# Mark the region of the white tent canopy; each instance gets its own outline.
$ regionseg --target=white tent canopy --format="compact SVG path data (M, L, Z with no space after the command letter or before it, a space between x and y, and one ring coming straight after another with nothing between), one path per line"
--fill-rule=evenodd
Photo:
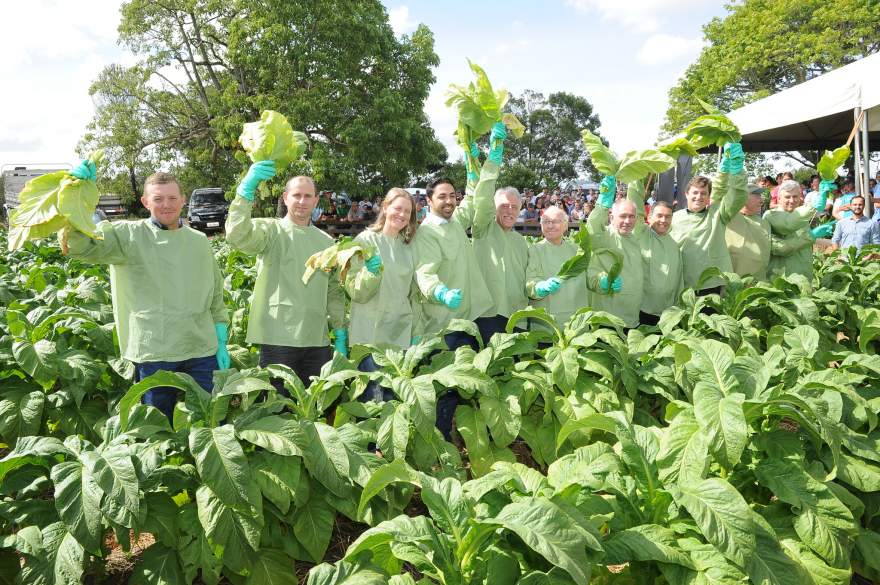
M845 143L855 122L854 111L865 110L869 142L880 140L880 53L877 53L730 112L729 116L742 132L744 150L755 152L828 149L838 147Z

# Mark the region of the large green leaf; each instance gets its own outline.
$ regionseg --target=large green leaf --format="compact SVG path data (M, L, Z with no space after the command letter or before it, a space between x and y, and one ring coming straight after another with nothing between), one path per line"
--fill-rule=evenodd
M259 446L275 454L285 456L300 456L303 452L297 444L303 442L301 435L302 431L298 421L288 416L278 415L271 415L255 420L251 420L241 425L236 425L236 432L239 438Z
M283 514L287 514L300 486L301 476L300 458L285 457L265 452L260 452L253 455L249 460L250 467L256 482L262 494L277 507Z
M184 378L174 373L161 370L131 386L119 402L119 407L120 425L123 430L127 429L128 420L131 410L135 405L140 403L142 396L151 389L158 387L171 387L186 390L189 386Z
M582 132L582 139L594 165L599 172L605 175L615 175L620 165L615 155L602 141L599 137L593 134L588 130L584 129Z
M86 553L83 548L61 521L46 525L41 531L37 526L28 526L21 529L15 536L15 547L25 558L25 564L22 568L20 577L23 584L79 585L84 582L84 568Z
M474 477L479 477L489 472L495 459L491 446L485 420L481 412L467 405L459 405L455 412L455 419L457 428L467 448L471 471Z
M613 533L603 544L606 553L603 562L608 565L615 564L621 564L633 561L654 561L677 564L696 570L695 566L689 555L680 549L676 541L675 534L671 529L654 524L645 524Z
M574 581L580 585L588 585L590 578L590 564L586 555L587 541L576 523L548 499L528 497L507 505L493 518L487 519L486 522L498 524L515 533L533 550L543 556L550 563L567 571Z
M56 437L40 437L30 436L28 437L20 437L16 442L15 446L0 462L0 482L13 470L26 465L39 465L48 469L58 462L60 455L71 455L70 450Z
M248 569L254 552L259 549L261 532L263 522L262 509L256 515L253 509L238 509L228 506L206 485L201 485L196 492L196 499L198 506L198 518L208 538L213 545L221 547L223 564L238 573Z
M757 546L747 570L752 582L757 585L802 585L809 582L810 578L799 564L785 554L773 530L764 518L753 512L752 517L756 531L755 533Z
M400 482L420 485L420 476L406 463L404 459L396 459L391 462L380 467L372 473L369 480L362 491L358 508L358 515L362 516L370 500L381 492L389 485Z
M735 124L723 114L708 114L699 117L688 125L685 131L687 139L698 149L713 145L721 147L730 142L737 142L741 141L741 135Z
M103 536L100 505L103 494L90 471L78 461L67 461L55 465L51 471L51 478L55 486L55 505L61 519L83 548L92 554L100 555Z
M749 431L743 408L745 396L739 393L732 393L726 396L714 385L702 381L697 383L693 391L694 413L700 427L707 437L713 451L721 464L727 469L731 469L738 463L747 444Z
M559 493L570 485L583 485L592 489L600 489L604 479L608 474L619 470L619 464L617 456L607 443L598 442L577 449L571 454L563 456L550 464L547 473L547 481Z
M739 566L747 566L755 551L756 545L755 528L750 510L742 495L728 482L719 478L710 478L705 480L681 485L678 491L674 493L677 502L685 508L695 520L703 536L728 558Z
M294 131L286 117L279 113L271 110L264 110L259 121L245 124L239 141L252 162L267 160L276 160L276 168L280 170L284 168L301 157L307 146L308 140L304 133Z
M657 458L660 479L665 482L678 482L685 483L699 481L705 477L710 461L708 454L709 450L709 440L706 434L701 430L692 410L686 410L681 412L675 417L670 425L663 430L660 441L660 447Z
M414 378L396 377L392 379L392 392L410 407L409 416L417 430L424 434L430 431L436 420L436 392L430 377L422 377Z
M823 180L832 180L836 179L838 175L837 171L846 161L849 157L851 152L849 147L845 145L831 151L825 150L816 166L818 172Z
M299 580L294 570L294 560L281 551L273 548L264 548L259 551L245 585L298 585Z
M755 469L755 473L760 482L769 488L782 501L792 506L795 514L794 527L801 540L832 566L845 569L849 564L849 550L855 537L858 533L858 526L850 510L822 483L814 479L805 471L803 462L773 458L761 460Z
M259 505L260 495L242 448L235 436L234 426L228 425L212 428L193 427L189 431L189 446L202 482L213 490L214 494L227 506L251 505L255 507Z
M63 179L69 176L67 172L63 170L45 174L29 180L19 194L19 204L10 215L10 226L27 227L47 223L59 214L57 204L57 193L60 188L60 184Z
M654 150L629 151L620 161L618 170L616 176L617 181L624 184L643 179L652 174L658 174L667 170L675 165L675 160L665 153Z
M72 227L81 232L92 237L95 237L95 225L92 218L100 198L100 194L94 181L78 179L72 176L68 176L60 181L60 188L57 193L58 210Z
M129 446L122 444L111 444L102 448L101 452L83 452L80 458L104 493L101 507L106 516L116 524L135 529L140 507L139 483Z
M41 424L46 395L43 391L24 382L3 381L3 390L0 396L0 437L8 444L12 445L19 437L37 434Z
M340 561L331 565L326 563L318 565L310 570L308 577L307 585L389 585L388 577L384 574L375 570L361 568L357 564Z
M336 515L334 510L320 491L313 488L310 492L311 496L305 505L295 511L292 528L297 539L308 554L310 558L302 559L313 562L320 562L323 558L330 541Z
M177 552L165 545L158 542L146 549L140 562L135 568L129 581L130 585L186 585L185 576Z
M21 368L47 389L53 385L58 375L57 352L56 344L48 340L40 340L35 343L23 339L12 342L12 353Z
M322 423L304 420L300 421L304 443L299 445L303 453L303 460L306 468L313 477L334 494L340 497L347 497L351 488L351 484L347 478L349 474L349 461L346 449L338 433L334 428Z

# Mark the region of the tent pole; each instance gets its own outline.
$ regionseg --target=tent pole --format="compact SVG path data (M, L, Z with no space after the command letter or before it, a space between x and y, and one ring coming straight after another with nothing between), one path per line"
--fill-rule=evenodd
M864 196L862 189L862 178L860 173L861 161L861 150L860 146L861 142L861 135L858 131L858 127L857 126L854 137L854 151L853 168L855 176L853 177L856 190L856 195L860 196ZM856 107L854 110L854 119L857 125L861 119L862 116L861 107Z
M868 128L869 128L869 122L868 120L869 112L865 109L863 113L861 126L862 136L863 176L862 175L863 186L863 192L866 198L866 217L873 217L874 210L872 193L869 188L870 172L870 148Z

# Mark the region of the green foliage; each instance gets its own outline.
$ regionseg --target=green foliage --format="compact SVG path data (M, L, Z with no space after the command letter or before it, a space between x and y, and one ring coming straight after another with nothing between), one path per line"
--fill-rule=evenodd
M308 138L302 132L294 131L285 117L277 112L267 110L262 112L260 120L245 124L239 141L252 163L267 160L273 160L276 164L276 171L282 171L300 158L307 148ZM268 190L261 188L261 197L269 196Z
M837 169L842 166L850 156L850 148L847 146L842 146L832 151L825 151L822 155L816 167L821 178L827 180L833 180L837 178Z

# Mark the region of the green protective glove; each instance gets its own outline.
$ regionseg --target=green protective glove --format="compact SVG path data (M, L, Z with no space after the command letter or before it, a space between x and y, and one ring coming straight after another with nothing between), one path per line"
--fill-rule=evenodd
M97 176L96 173L96 167L95 163L90 161L87 159L83 159L77 166L67 173L80 180L96 181Z
M333 345L334 349L344 357L348 358L348 334L347 329L343 328L333 329L334 340Z
M613 175L606 175L600 183L599 193L599 204L608 210L613 206L616 195L616 177Z
M616 277L613 281L609 282L607 274L603 274L599 280L599 285L600 289L606 292L620 292L622 288L622 279L620 276Z
M559 278L555 277L550 278L539 282L535 285L535 290L538 297L543 298L559 290L561 286L562 282Z
M218 369L222 370L229 369L231 365L231 359L227 349L228 335L228 326L224 323L215 323L215 330L218 343L218 347L216 357Z
M274 160L265 160L253 163L249 169L245 176L239 184L236 190L237 195L249 201L254 201L255 196L255 192L261 182L269 179L275 176L276 169Z
M371 274L375 275L379 274L382 266L382 262L380 257L377 253L369 258L365 262L365 267Z
M472 168L471 161L471 156L475 160L479 160L479 149L477 146L476 142L471 142L469 149L465 147L465 155L464 159L466 167L466 175L468 183L476 183L478 180L478 173Z
M411 337L410 345L416 345L420 343L422 338L421 336L417 335Z
M815 202L814 206L817 212L822 213L824 212L827 205L828 197L833 190L837 188L837 183L833 180L821 180L819 187L819 196Z
M810 236L813 241L820 238L827 238L833 235L834 228L837 221L832 221L827 223L820 225L810 230Z
M724 145L722 160L719 166L719 172L735 175L742 172L745 158L744 152L740 143L728 143Z
M460 306L462 298L462 291L459 289L449 289L446 285L440 284L435 289L433 295L436 300L444 304L448 308L454 310Z
M507 131L505 125L499 121L493 124L490 136L490 149L487 159L500 166L502 162L504 146L504 141L507 137Z

